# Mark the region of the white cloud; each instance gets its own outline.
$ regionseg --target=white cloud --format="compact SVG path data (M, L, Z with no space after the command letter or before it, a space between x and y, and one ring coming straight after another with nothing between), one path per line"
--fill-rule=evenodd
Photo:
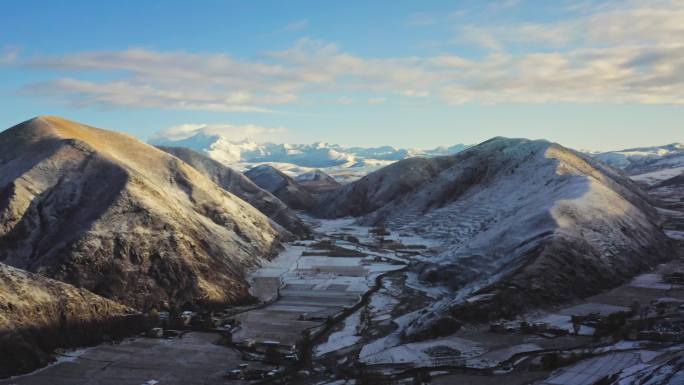
M151 140L151 142L158 143L166 140L175 141L186 139L201 133L208 136L218 135L230 141L235 141L248 140L258 142L266 140L271 141L285 141L289 130L282 127L272 128L268 128L251 124L244 125L222 124L182 124L159 131Z
M409 89L402 92L402 95L409 97L426 97L430 95L430 92L426 90L421 90Z
M285 31L299 31L305 29L309 26L309 24L308 20L304 19L300 20L299 20L291 22L285 25L286 26L282 29Z
M500 0L492 3L489 7L491 9L496 11L507 10L515 7L519 5L520 1L521 0Z
M469 40L489 49L496 47L505 47L509 44L547 44L560 49L569 45L587 48L592 47L612 47L637 44L670 43L681 41L684 31L684 0L666 0L638 1L620 0L583 5L580 14L564 20L542 23L534 23L528 22L485 25L468 25L458 28L458 33L461 39Z
M4 65L14 63L18 57L19 53L19 49L15 47L5 47L0 55L0 65Z
M100 83L69 78L64 78L51 81L32 84L21 89L20 93L24 95L48 97L67 102L76 107L94 106L137 107L147 107L186 110L198 110L240 112L271 112L271 110L255 105L260 101L269 104L281 104L286 103L295 96L281 95L267 95L255 96L245 92L213 91L190 87L157 87L149 84L126 81L119 81Z
M411 27L423 27L432 25L437 24L438 20L436 15L428 13L418 12L420 13L413 13L409 15L408 19L406 24Z
M434 56L382 57L364 57L341 50L336 44L303 38L286 50L263 53L254 60L213 53L163 52L144 49L73 53L58 57L42 57L27 59L13 59L15 64L32 68L65 71L71 75L40 83L29 84L20 91L24 94L47 97L79 106L89 105L232 111L269 112L287 104L320 100L320 94L340 96L336 100L342 103L369 93L404 98L424 97L450 104L477 103L655 103L684 104L684 17L684 0L654 0L653 2L623 1L583 6L572 11L573 17L551 23L524 23L509 25L470 25L459 28L460 40L477 42L486 49L481 57L465 57L449 52ZM81 77L84 72L108 75L98 80L96 76Z

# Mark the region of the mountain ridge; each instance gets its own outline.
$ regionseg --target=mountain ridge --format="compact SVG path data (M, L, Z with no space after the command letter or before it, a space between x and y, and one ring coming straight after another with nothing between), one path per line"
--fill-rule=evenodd
M551 142L496 137L452 156L425 159L417 158L400 161L332 192L325 205L318 206L318 214L330 218L355 216L361 224L386 226L397 231L407 230L442 242L435 256L425 261L420 273L421 279L448 284L455 293L442 312L465 318L512 316L527 308L551 305L582 297L621 283L638 272L676 255L671 242L660 229L661 220L645 192L619 172L604 166L589 157ZM492 295L459 313L468 297L486 293ZM419 335L429 329L435 320L421 319L411 331Z
M293 209L306 211L310 210L317 205L318 201L315 196L291 177L271 165L266 164L262 164L246 171L244 174L257 185L265 190L270 192Z
M241 198L297 236L307 236L311 232L308 228L286 204L266 190L262 189L243 174L223 164L193 150L183 147L169 147L157 146L162 150L179 158L205 175L219 186Z
M157 306L164 302L209 304L246 301L250 299L242 271L259 265L259 258L270 257L291 234L241 199L219 187L189 165L175 157L126 135L83 125L57 117L43 116L29 120L0 133L0 257L0 261L83 287L101 295L141 309Z
M200 132L182 139L159 136L153 138L149 141L156 145L171 147L186 147L207 155L213 159L243 172L261 164L270 164L292 176L320 169L343 181L355 179L369 172L399 160L417 156L436 156L456 153L470 146L459 144L448 147L439 147L429 150L396 148L391 146L369 147L349 147L321 142L310 144L292 144L258 143L248 140L232 141L220 135Z
M8 266L0 262L0 357L0 378L23 373L47 364L54 349L58 347L74 347L99 343L103 337L118 338L143 330L142 315L127 307L96 295L87 290Z

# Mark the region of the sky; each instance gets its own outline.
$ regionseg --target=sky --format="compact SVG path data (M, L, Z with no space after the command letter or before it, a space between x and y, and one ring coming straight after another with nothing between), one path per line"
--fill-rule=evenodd
M684 0L618 1L534 1L512 0L486 1L171 1L114 1L3 1L0 23L0 128L7 128L37 115L57 115L99 127L127 132L144 140L180 133L219 132L230 139L298 143L326 142L354 146L436 147L460 143L475 144L494 136L543 138L582 150L608 150L684 141Z

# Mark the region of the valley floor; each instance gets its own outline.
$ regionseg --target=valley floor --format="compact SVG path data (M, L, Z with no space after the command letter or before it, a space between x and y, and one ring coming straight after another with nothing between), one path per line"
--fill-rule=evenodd
M312 336L334 326L333 317L341 318L361 304L364 295L376 286L376 281L381 275L404 268L404 260L392 252L362 245L357 240L345 241L338 234L331 237L325 236L292 245L275 259L252 275L252 293L266 304L228 317L240 324L233 330L231 347L218 345L222 333L187 332L180 337L163 339L141 337L126 340L119 344L106 344L61 354L55 363L29 374L0 381L0 384L50 385L55 384L86 384L90 385L111 384L151 385L158 384L220 384L243 382L238 380L230 381L228 373L242 365L248 365L250 371L265 373L270 371L277 372L282 366L266 362L265 357L253 345L277 343L281 347L289 347L301 341L303 332L310 332ZM317 349L338 350L340 341L332 342Z
M623 384L640 384L643 378L657 378L656 384L679 384L683 380L677 371L684 371L684 342L667 340L667 325L683 322L684 286L666 281L665 276L676 271L684 271L684 262L676 261L660 266L615 289L551 311L527 314L514 322L486 325L464 325L457 331L439 338L410 342L404 340L404 331L411 321L439 303L447 288L424 284L410 268L411 264L429 257L432 242L406 233L381 234L387 230L356 226L349 220L311 221L317 229L316 239L295 243L268 264L252 274L252 294L264 301L262 305L225 317L237 326L232 329L230 346L217 345L220 333L189 332L175 339L136 338L117 345L102 345L66 355L55 364L31 374L0 382L4 384L46 385L51 384L129 384L133 385L176 384L245 384L249 375L270 373L269 382L287 384L410 384L429 380L431 384L516 385L530 384L543 385L590 385L609 376ZM632 333L629 337L595 336L599 323L591 318L610 319L611 315L633 310L637 300L641 317L654 319L652 335ZM540 328L526 331L521 321ZM573 317L585 317L581 324L573 323Z
M236 350L213 344L220 337L213 333L191 332L173 340L163 339L141 338L128 340L116 345L102 345L73 352L67 352L54 364L31 374L0 381L0 384L35 385L93 385L128 384L142 385L167 384L171 385L192 384L226 384L222 376L226 366L240 362L240 354Z

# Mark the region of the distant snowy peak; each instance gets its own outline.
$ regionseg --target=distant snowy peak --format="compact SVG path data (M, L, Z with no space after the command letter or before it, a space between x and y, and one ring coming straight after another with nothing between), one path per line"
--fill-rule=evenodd
M389 146L368 148L360 147L348 147L322 142L310 144L292 144L258 143L250 141L231 141L219 135L213 135L200 132L192 136L182 139L167 139L158 137L152 140L153 144L162 146L185 147L204 153L223 164L243 170L249 169L258 164L268 163L292 176L310 172L320 169L339 179L354 179L399 160L418 156L429 157L454 154L471 146L460 144L449 147L439 147L431 150L413 149L400 149Z
M295 181L306 190L313 194L322 194L339 188L342 185L334 178L320 169L317 169L312 171L301 174L295 177Z
M635 180L651 185L658 183L664 180L684 174L684 144L680 143L674 143L663 146L637 148L601 153L590 154L595 158L613 167L622 169Z
M312 171L301 174L295 177L296 182L317 182L336 183L335 179L320 169L317 169Z
M614 167L623 169L638 168L640 165L661 159L678 155L684 155L684 143L672 143L661 146L634 148L622 150L599 153L590 153L590 155L599 160Z

